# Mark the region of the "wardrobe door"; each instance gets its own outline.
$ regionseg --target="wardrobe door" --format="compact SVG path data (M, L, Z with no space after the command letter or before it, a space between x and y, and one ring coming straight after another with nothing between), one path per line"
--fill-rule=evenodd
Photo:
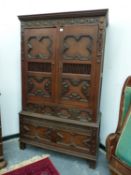
M76 116L76 111L82 115L78 116L85 115L85 120L95 121L95 108L97 105L97 97L96 93L97 89L96 84L98 83L96 78L97 74L96 69L96 60L97 40L97 36L98 26L96 25L74 25L70 26L65 26L62 28L60 28L60 40L59 73L59 103L64 105L68 107L66 108L72 107ZM94 116L89 117L89 114ZM84 110L84 114L82 114L83 112ZM79 112L78 110L79 107Z
M24 41L23 45L24 51L22 57L22 67L23 74L22 72L23 88L23 108L27 109L28 108L33 108L37 110L38 113L39 104L44 104L54 102L55 96L55 73L56 75L55 66L55 53L56 47L55 49L56 33L56 28L26 28L28 29L24 29L24 35L23 33Z

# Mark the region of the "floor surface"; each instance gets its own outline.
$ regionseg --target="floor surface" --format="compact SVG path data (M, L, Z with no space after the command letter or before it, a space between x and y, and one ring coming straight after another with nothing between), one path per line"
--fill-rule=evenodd
M108 168L107 161L105 156L105 152L101 150L99 152L98 160L96 170L89 168L87 160L79 158L72 156L66 155L52 151L47 150L39 148L34 147L29 145L27 145L26 149L22 150L19 149L19 144L18 139L13 139L11 140L6 141L3 143L4 151L4 155L5 159L8 163L8 167L15 164L20 163L20 162L31 158L34 156L45 154L49 154L50 155L50 159L53 163L61 175L110 175Z

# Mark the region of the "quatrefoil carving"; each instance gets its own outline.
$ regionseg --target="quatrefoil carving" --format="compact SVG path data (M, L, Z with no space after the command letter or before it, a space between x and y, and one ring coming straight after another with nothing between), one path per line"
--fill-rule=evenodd
M71 35L67 36L64 39L63 49L63 53L64 59L69 59L86 60L91 59L92 50L92 46L93 40L91 36L89 35L79 35L77 36Z
M28 45L27 43L28 49L28 58L45 59L49 59L51 57L52 53L52 41L50 37L48 36L31 36L28 40Z

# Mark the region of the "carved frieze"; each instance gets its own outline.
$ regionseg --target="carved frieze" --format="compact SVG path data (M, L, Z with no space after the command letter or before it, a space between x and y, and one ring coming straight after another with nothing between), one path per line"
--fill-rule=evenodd
M22 21L22 28L27 27L34 27L32 26L39 27L41 26L45 27L58 26L62 26L66 24L68 25L77 24L97 24L99 20L99 17L83 17L79 18L75 17L76 18L70 18L54 19L46 19L26 21Z
M28 76L28 81L27 86L28 90L27 88L27 94L30 95L37 96L50 97L51 95L51 78L49 77L42 77L32 76Z
M52 115L56 116L58 109L58 107L56 106L51 106L43 104L39 104L27 103L26 108L27 111L35 112L36 113L40 113L48 115Z
M53 107L53 105L51 106L42 104L38 104L28 103L26 109L26 110L37 113L40 113L44 114L58 117L62 118L76 120L85 122L84 121L92 122L93 120L93 114L91 110L82 109L74 108L67 108L54 105Z
M84 121L88 121L89 122L93 120L92 116L92 112L87 110L82 110L74 108L60 108L57 114L58 117L70 119L75 120Z

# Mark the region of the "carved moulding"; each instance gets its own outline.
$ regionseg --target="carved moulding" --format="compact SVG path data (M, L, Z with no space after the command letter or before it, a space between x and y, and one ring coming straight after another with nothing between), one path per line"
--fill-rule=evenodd
M105 33L105 28L106 24L105 19L104 17L100 17L99 20L98 26L98 30L97 45L97 63L100 63L101 62L104 50L103 44L104 46L104 41L105 35L104 37Z
M26 108L27 111L38 113L49 115L51 116L55 116L61 118L70 119L74 120L83 121L83 122L85 121L92 122L93 120L93 112L91 110L71 108L67 108L59 106L54 105L50 106L49 105L39 104L27 103Z
M29 27L34 27L32 26L39 27L41 26L45 27L60 26L66 25L67 23L67 25L78 24L94 24L92 23L97 24L99 21L99 17L83 17L79 18L77 17L73 17L75 18L71 18L55 19L45 19L41 20L43 19L39 20L38 19L36 20L26 21L22 21L22 25L21 23L22 28Z

